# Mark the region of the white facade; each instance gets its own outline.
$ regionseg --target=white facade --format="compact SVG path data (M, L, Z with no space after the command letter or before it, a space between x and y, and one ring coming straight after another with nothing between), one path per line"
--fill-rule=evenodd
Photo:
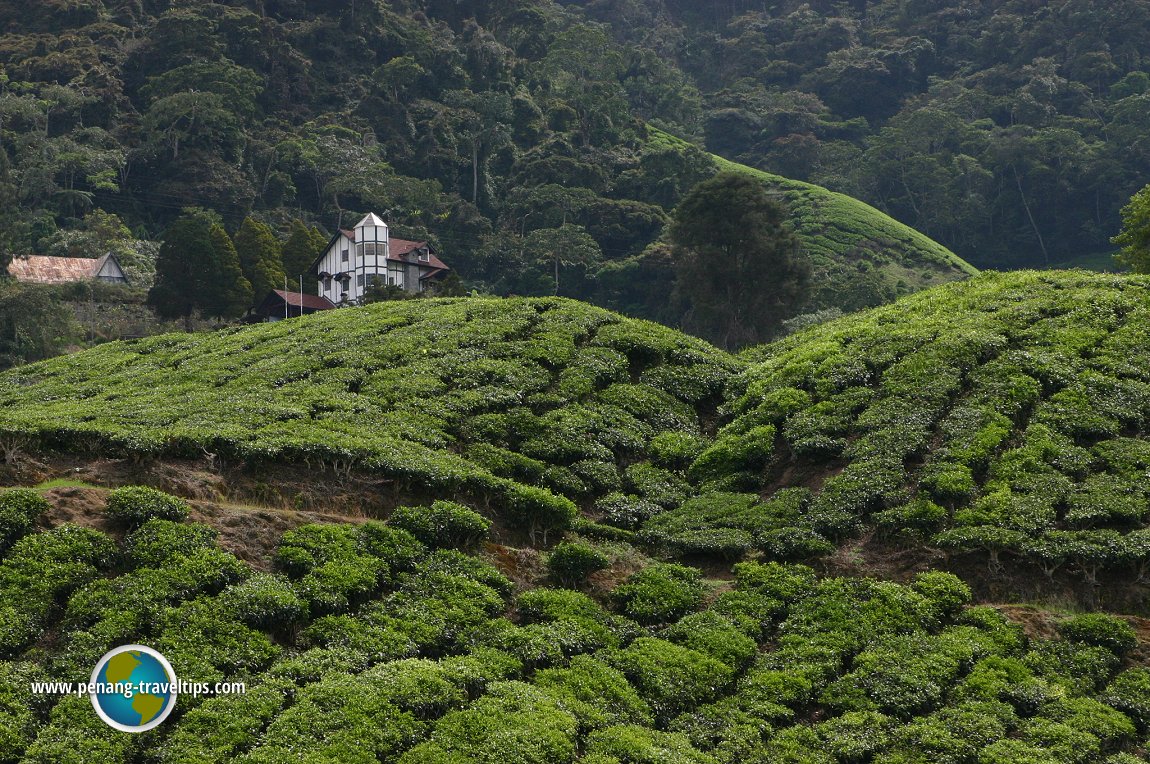
M387 224L374 213L369 213L350 231L341 230L332 240L324 254L318 259L314 267L319 281L318 294L336 304L358 303L373 284L396 286L410 292L423 292L428 278L447 269L430 251L425 243L395 240L401 247L394 252Z
M347 231L340 231L318 263L319 285L318 294L336 303L345 302L359 302L373 278L381 278L383 285L387 283L387 261L389 249L388 225L372 212L361 220L351 232L354 238L349 237Z

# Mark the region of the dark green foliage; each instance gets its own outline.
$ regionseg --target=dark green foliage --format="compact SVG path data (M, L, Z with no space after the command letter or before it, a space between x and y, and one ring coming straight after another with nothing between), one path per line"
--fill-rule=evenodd
M759 180L745 174L725 171L695 186L676 207L670 233L676 260L677 290L690 304L684 326L727 349L736 348L768 340L806 299L810 269L809 262L798 255L799 241L784 224L786 212Z
M435 548L469 548L475 546L486 537L491 525L490 521L477 513L457 503L443 500L434 502L430 507L400 507L394 510L389 518L389 524L410 533L423 543Z
M160 567L173 558L193 554L196 550L214 547L217 531L209 526L197 524L186 524L158 517L152 517L126 536L124 542L125 553L136 567Z
M620 605L625 614L642 623L659 623L674 620L699 606L702 602L703 588L700 573L697 569L674 564L653 564L635 574L612 592L612 596Z
M283 267L281 247L270 227L248 216L243 221L234 236L234 243L243 275L250 284L256 299L261 301L271 289L283 289L286 281Z
M255 574L238 584L231 586L220 594L221 604L233 618L254 628L271 629L286 626L305 617L307 613L307 607L293 586L283 578L267 574ZM306 592L305 586L308 580L306 576L299 586Z
M0 277L0 370L49 358L58 354L79 337L81 329L68 305L63 303L44 285L19 283Z
M1116 257L1121 263L1137 273L1150 273L1150 186L1145 186L1131 197L1121 211L1122 221L1122 231L1110 241L1122 247Z
M566 668L544 670L537 672L534 678L534 684L554 696L565 696L578 703L572 709L582 724L590 728L598 728L614 724L650 724L653 719L649 705L641 698L622 673L597 658L585 655L573 657Z
M0 552L6 549L30 531L36 522L51 506L48 501L31 489L21 489L17 488L0 493Z
M1138 725L1143 734L1150 729L1150 670L1143 668L1131 668L1118 675L1102 695L1102 701L1125 714Z
M610 563L610 558L592 546L584 543L563 542L556 546L547 557L548 570L552 578L562 585L575 587L584 582L590 574L607 567Z
M1075 616L1058 624L1058 630L1066 639L1106 648L1120 657L1138 645L1136 633L1130 624L1116 617L1100 613L1088 613Z
M660 718L669 718L717 697L732 676L731 667L703 653L654 638L641 637L624 649L608 653L604 659L623 673Z
M133 527L141 526L149 520L156 519L179 521L187 517L190 508L184 500L152 488L140 486L129 486L111 491L107 496L106 512L113 519L122 524Z
M188 318L197 309L207 316L222 317L237 317L252 301L252 285L241 271L235 248L214 212L190 207L165 232L156 263L155 283L148 294L148 302L163 318Z

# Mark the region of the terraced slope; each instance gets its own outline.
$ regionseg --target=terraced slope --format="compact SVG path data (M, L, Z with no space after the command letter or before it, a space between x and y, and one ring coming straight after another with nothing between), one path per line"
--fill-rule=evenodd
M98 761L119 764L338 762L561 764L1133 764L1150 759L1150 619L990 606L954 573L930 571L892 581L828 574L824 559L859 535L878 532L909 549L944 549L1048 582L1065 575L1145 595L1150 409L1150 279L1075 273L984 274L825 325L734 358L670 330L564 300L449 300L386 304L212 335L174 335L106 346L0 375L0 446L16 462L52 449L94 459L119 454L150 464L212 453L212 464L293 466L322 484L349 472L382 475L394 486L387 518L309 525L279 517L284 532L273 552L246 561L233 554L237 530L190 522L186 502L145 488L82 489L98 521L77 525L32 489L0 490L0 764ZM185 682L244 682L247 693L178 698L173 714L153 731L128 736L102 724L86 698L32 695L31 681L84 681L107 649L141 643L162 651ZM491 520L544 534L511 535Z
M652 463L653 447L697 449L702 416L712 412L737 361L703 342L655 324L633 320L573 301L464 299L382 304L216 334L169 335L111 344L0 375L0 442L5 448L129 455L139 458L192 457L250 464L288 462L314 469L318 481L363 470L391 480L396 501L407 495L465 496L498 513L509 523L534 531L568 527L579 504L622 488L678 496L687 490L681 479Z
M967 278L978 273L975 268L935 241L860 200L811 184L786 178L742 165L714 156L714 162L721 170L734 170L756 176L782 196L791 211L792 225L813 265L812 292L806 312L836 307L845 312L890 302L899 296L944 283ZM682 140L649 126L650 142L686 146Z
M993 566L1026 564L1038 578L1067 572L1095 586L1108 581L1146 581L1150 568L1150 340L1150 279L1074 272L1038 273L989 274L905 298L897 303L829 323L744 355L755 364L733 385L726 423L715 443L691 466L690 477L719 491L752 492L739 502L714 496L648 521L649 532L690 544L763 545L777 556L802 556L832 549L838 542L872 529L933 547L984 557ZM743 509L724 518L732 505Z

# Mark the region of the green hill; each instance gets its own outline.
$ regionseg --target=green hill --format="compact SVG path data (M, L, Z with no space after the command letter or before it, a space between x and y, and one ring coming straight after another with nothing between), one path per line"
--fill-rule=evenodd
M724 384L740 364L727 354L665 327L563 299L463 299L381 304L361 309L332 311L292 321L215 334L169 335L112 344L14 371L0 378L0 436L15 447L150 457L202 458L206 451L221 460L252 465L285 461L307 466L323 477L364 470L393 480L395 496L462 493L532 530L568 527L578 501L588 506L598 497L626 489L655 497L685 493L681 479L650 463L657 449L697 449L703 416L719 405Z
M564 299L459 299L387 303L215 334L171 335L109 345L0 374L0 442L9 486L28 470L115 477L117 458L149 482L180 462L218 470L222 488L245 474L276 482L289 470L322 489L356 476L375 477L356 521L316 524L293 510L195 502L137 487L0 490L0 761L46 764L77 756L119 763L335 761L413 764L496 760L514 764L957 763L1128 764L1146 760L1150 721L1150 615L1146 594L1150 394L1149 278L1049 272L981 275L826 324L734 357L673 331ZM245 682L246 694L181 695L170 718L141 736L105 727L86 698L31 696L31 681L83 681L108 649L143 643L164 653L185 682ZM1138 614L1142 617L1000 605L1008 579L1031 581L1036 600ZM260 555L236 541L269 535L277 539ZM843 570L868 566L886 580Z
M1096 587L1105 581L1144 581L1150 559L1150 515L1144 479L1150 460L1150 337L1147 333L1149 282L1146 278L1097 275L1080 272L989 274L905 298L897 303L821 326L743 355L756 362L731 389L730 418L712 447L692 466L692 477L723 489L769 494L785 515L778 527L803 529L796 555L828 538L836 541L872 530L961 554L981 554L998 573L1007 559L1041 577L1065 572ZM671 520L663 515L651 521L660 530Z
M768 173L712 155L715 165L721 170L732 170L754 175L778 193L791 211L792 226L813 266L812 290L805 312L833 308L846 312L890 302L902 295L936 285L969 277L978 273L975 268L937 242L858 199L811 184ZM649 126L651 146L687 147L684 141Z

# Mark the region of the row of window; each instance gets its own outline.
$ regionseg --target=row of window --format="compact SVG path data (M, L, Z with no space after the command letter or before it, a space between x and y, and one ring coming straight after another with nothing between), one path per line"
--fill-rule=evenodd
M361 258L367 256L387 256L387 246L382 242L365 242L356 245L357 256ZM430 262L430 251L424 247L416 251L417 259L420 262ZM350 250L344 247L341 251L341 262L348 263L350 259Z
M369 284L375 286L383 284L383 276L379 274L358 274L356 280L357 287L362 290ZM404 283L404 275L401 269L397 269L389 268L387 278L387 285L403 287ZM333 278L328 276L323 279L323 293L331 292L333 284ZM345 292L351 279L346 279L343 284Z

